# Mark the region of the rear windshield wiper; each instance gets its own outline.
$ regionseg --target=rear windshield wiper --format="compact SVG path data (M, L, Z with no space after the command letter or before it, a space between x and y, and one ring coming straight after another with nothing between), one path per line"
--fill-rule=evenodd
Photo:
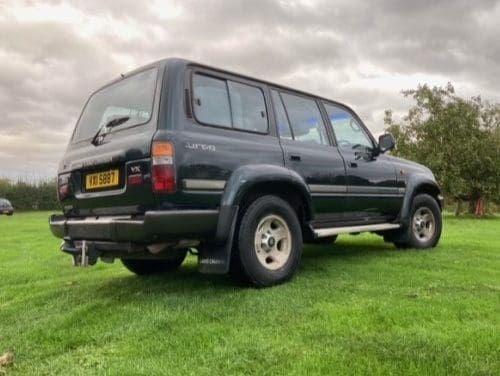
M112 119L105 124L104 126L100 127L93 137L91 141L92 144L96 146L99 144L99 139L101 135L103 137L108 133L108 129L118 126L126 122L130 119L130 116L122 116L124 117L119 117Z

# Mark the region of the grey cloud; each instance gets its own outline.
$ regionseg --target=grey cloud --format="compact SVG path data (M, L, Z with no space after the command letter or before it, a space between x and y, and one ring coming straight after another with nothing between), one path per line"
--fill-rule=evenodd
M406 89L403 83L398 89L383 87L363 87L361 83L378 76L379 71L404 77L417 74L459 82L474 94L480 94L495 101L500 101L497 90L500 74L500 45L497 41L500 27L496 20L500 14L500 4L496 1L410 1L387 0L372 2L357 0L334 1L322 0L314 2L253 0L178 1L175 5L182 11L174 17L164 17L151 3L128 0L69 2L48 0L20 3L13 1L0 4L0 105L3 115L0 120L0 175L14 171L9 165L18 158L16 143L33 145L31 153L22 155L24 170L35 170L53 174L70 132L89 93L121 73L154 60L169 56L180 56L215 65L309 91L344 102L355 108L375 132L382 130L381 115L386 107L401 111L407 107L398 90ZM69 7L91 24L96 19L105 27L95 29L93 33L82 33L84 25L59 17L29 21L16 20L9 12L20 5L27 5L37 10L40 4ZM6 146L1 137L14 134L17 140ZM374 72L362 68L367 64L376 68Z

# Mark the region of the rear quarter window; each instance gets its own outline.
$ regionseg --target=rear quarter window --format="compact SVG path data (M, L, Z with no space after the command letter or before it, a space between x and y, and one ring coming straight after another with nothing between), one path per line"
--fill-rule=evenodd
M227 90L227 86L225 80L215 78L199 74L195 74L193 78L194 102L194 112L197 119L201 122L210 125L222 126L227 127L231 127L231 114L229 102L229 98Z
M197 121L203 124L230 128L252 132L267 133L268 129L268 120L264 95L261 89L257 87L237 82L196 73L193 77L193 103L194 113Z

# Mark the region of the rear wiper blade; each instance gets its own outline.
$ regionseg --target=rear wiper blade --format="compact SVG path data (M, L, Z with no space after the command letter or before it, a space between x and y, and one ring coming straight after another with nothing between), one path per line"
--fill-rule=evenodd
M100 127L93 137L91 141L92 144L96 146L100 143L98 141L101 136L104 137L107 133L109 129L117 126L122 124L126 122L130 119L130 116L122 116L124 117L119 117L112 119L105 124L104 126Z

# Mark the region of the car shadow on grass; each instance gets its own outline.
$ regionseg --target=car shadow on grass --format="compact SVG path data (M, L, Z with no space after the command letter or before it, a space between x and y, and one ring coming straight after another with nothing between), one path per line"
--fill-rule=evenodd
M229 294L249 288L227 275L207 275L198 272L196 262L191 258L177 271L158 275L146 276L137 276L132 274L114 277L105 281L97 293L105 297L115 296L123 291L132 296L136 294L155 294L186 293L203 296L203 299L210 299L210 296L217 297L224 294ZM330 267L334 273L336 267L354 262L359 263L369 263L372 258L393 257L397 252L391 244L376 241L372 243L347 242L343 241L337 244L317 245L305 244L302 260L302 265L298 273L305 276L312 275L319 271Z
M336 260L341 259L357 258L361 257L366 258L385 256L392 256L396 251L395 247L391 244L376 240L372 242L367 242L347 241L343 240L333 244L321 244L323 245L307 244L304 246L303 259L312 259L316 258Z
M99 290L98 294L102 296L109 297L115 296L123 291L131 296L145 294L150 295L161 294L159 295L178 293L183 294L189 292L190 296L199 295L205 298L215 295L219 295L232 292L241 288L241 286L234 282L229 275L207 275L198 272L196 264L189 260L189 262L185 263L176 271L161 274L146 276L139 276L131 273L114 277L105 281Z

